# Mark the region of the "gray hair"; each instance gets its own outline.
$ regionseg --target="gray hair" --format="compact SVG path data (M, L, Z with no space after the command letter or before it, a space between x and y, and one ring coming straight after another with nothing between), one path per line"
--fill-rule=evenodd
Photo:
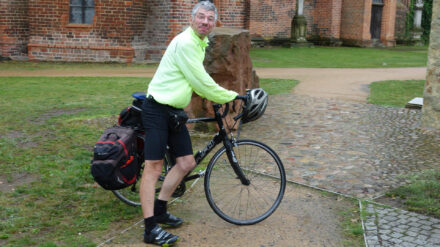
M215 5L209 1L201 1L195 5L192 10L192 17L195 18L195 16L199 9L201 8L208 11L214 11L215 15L215 21L217 21L218 13L217 14L217 9Z

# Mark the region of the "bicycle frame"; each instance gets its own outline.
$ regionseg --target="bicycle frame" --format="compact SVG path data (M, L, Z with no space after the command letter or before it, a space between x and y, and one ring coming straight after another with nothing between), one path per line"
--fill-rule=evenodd
M215 117L209 117L189 119L187 123L208 122L216 122L220 130L216 133L211 141L207 145L204 149L200 150L194 155L196 166L200 164L203 159L219 144L223 142L224 147L226 148L227 152L228 159L233 169L237 176L240 180L243 185L249 185L250 181L246 177L239 165L237 159L233 150L234 140L229 138L224 127L223 119L227 114L229 107L227 103L223 116L219 111L223 105L215 104L213 106L215 114ZM197 174L185 177L182 182L184 182L199 178L204 176L205 170Z

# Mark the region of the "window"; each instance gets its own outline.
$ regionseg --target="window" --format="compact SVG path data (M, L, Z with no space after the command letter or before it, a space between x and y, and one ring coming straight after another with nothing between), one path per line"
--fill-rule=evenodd
M372 3L374 5L384 5L383 0L373 0Z
M70 0L70 23L77 24L92 24L93 22L94 10L94 0Z

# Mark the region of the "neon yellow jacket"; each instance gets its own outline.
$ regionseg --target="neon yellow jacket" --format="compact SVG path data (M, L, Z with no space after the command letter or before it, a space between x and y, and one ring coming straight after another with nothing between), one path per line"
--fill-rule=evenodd
M157 102L179 108L185 108L190 102L193 91L202 97L217 103L222 104L234 100L237 95L234 91L228 90L218 85L206 71L203 65L203 61L205 56L205 49L208 45L208 38L201 40L196 34L190 26L185 31L176 36L170 43L148 88L148 94L153 96Z

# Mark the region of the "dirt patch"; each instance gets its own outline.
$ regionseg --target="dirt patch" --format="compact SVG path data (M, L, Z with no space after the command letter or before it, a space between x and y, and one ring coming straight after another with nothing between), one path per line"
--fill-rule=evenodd
M15 191L16 187L29 184L38 179L37 177L27 173L19 173L15 174L11 174L10 176L5 176L7 175L0 176L0 192L6 193Z
M257 247L266 246L344 246L343 241L351 241L344 235L341 223L342 219L341 212L345 211L356 210L357 204L350 200L332 195L324 194L318 191L291 184L287 185L285 196L282 203L275 213L264 221L252 226L238 226L225 222L214 213L207 202L204 194L202 181L199 181L192 191L186 193L182 199L172 205L170 209L173 213L185 219L184 225L177 229L167 229L171 232L180 236L182 240L175 246L253 246ZM123 232L114 236L113 240L103 246L146 246L142 243L143 229L143 222L138 220L138 224ZM348 246L361 246L354 241Z
M51 110L47 112L43 113L38 117L32 120L35 124L44 124L46 121L47 120L53 117L64 115L68 115L75 114L81 112L85 110L85 108L78 108L76 109L68 109L70 110L64 109L57 109Z

